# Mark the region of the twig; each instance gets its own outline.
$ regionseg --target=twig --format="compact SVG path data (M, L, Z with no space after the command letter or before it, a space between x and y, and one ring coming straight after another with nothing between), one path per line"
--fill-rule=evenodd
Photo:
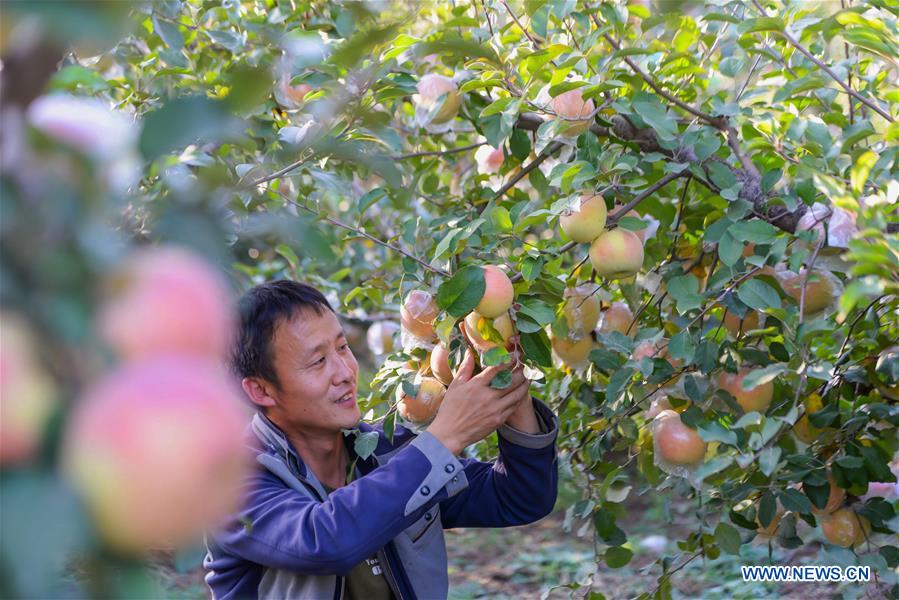
M838 75L825 64L814 56L807 50L787 31L783 30L778 32L782 36L797 50L826 73L851 96L854 97L867 106L889 121L894 123L894 120L890 114L884 111L877 105L858 93L850 86L840 79ZM763 16L768 17L767 13L758 0L752 0L753 3Z
M302 158L271 174L254 181L247 185L247 187L254 187L272 180L277 179L301 166L307 161L309 156L305 154Z
M850 339L854 329L866 313L876 304L888 294L882 294L870 302L853 320L850 325L845 338L838 353L838 357L833 363L836 370L840 369L842 360L847 352L846 348ZM842 376L835 372L833 377L824 384L823 391L819 394L823 397L833 386L833 382L837 381Z
M623 59L627 65L645 81L654 91L682 109L705 121L719 129L724 129L725 118L720 117L714 117L695 108L675 97L667 92L658 85L653 78L644 71L629 57L625 56ZM603 34L604 39L617 51L621 50L621 46L609 34ZM590 14L591 17L599 29L601 25L595 14Z
M735 99L735 103L739 103L739 101L746 89L748 84L752 77L761 59L761 53L756 58L756 59L749 72L748 75Z
M514 12L505 0L502 0L502 3L511 17L521 30L530 42L535 49L539 49L540 45L531 35L528 31L520 22L518 18Z
M481 0L481 4L488 26L492 38L495 35L489 15L484 0Z
M462 152L476 148L477 148L488 143L486 142L480 142L461 147L451 148L446 150L424 151L390 156L392 160L401 160L418 157L429 156L439 156Z
M648 597L652 597L660 589L664 582L668 581L671 577L671 576L685 567L691 562L700 556L702 556L703 550L699 550L677 567L659 577L661 581L648 595Z
M336 226L352 232L362 237L389 249L415 261L427 270L435 274L445 277L451 277L450 273L436 268L419 258L390 243L379 239L359 229L326 215L324 215L313 209L292 199L281 193L277 192L280 195L288 202L301 209L307 211Z
M754 275L763 268L761 267L755 267L729 285L692 320L681 329L687 329L701 319L707 312L713 308L741 283Z
M689 171L682 171L677 173L671 173L663 177L620 209L614 214L609 216L608 222L613 224L644 200L657 191L675 179L691 175Z
M537 167L548 158L553 153L563 145L559 142L554 142L546 147L541 155L526 165L495 193L493 199L495 200L501 197L519 181L525 177L528 173Z

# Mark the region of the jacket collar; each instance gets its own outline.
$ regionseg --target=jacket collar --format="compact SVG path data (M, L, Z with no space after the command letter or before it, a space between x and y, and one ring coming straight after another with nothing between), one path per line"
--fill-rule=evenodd
M273 422L261 412L256 412L251 421L250 427L261 444L263 449L267 449L288 461L288 465L304 478L314 477L306 468L304 463L288 439L285 433ZM343 441L349 452L351 460L355 457L354 447L354 436L344 436ZM360 421L356 428L362 432L374 431L373 427Z

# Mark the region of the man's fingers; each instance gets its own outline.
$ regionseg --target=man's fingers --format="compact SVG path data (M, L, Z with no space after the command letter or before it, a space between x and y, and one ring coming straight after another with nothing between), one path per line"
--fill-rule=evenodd
M495 365L483 369L479 374L475 375L472 379L480 382L483 381L487 386L499 372L508 369L508 365Z
M457 382L462 383L471 379L475 363L473 354L470 350L466 350L463 360L453 379L453 383Z
M525 393L525 390L529 390L529 381L526 380L513 386L504 389L502 395L497 400L498 404L515 406L521 401Z

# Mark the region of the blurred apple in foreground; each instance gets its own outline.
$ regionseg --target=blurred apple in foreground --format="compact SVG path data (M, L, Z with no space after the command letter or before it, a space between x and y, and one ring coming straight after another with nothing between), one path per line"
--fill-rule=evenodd
M103 539L117 551L132 554L155 548L179 547L197 540L207 528L215 525L239 507L241 482L250 466L241 437L247 419L237 387L216 364L203 359L180 356L159 358L128 364L86 391L79 400L65 433L63 457L64 471L85 502Z
M57 405L56 391L52 379L38 361L31 332L22 317L8 313L0 313L0 465L5 466L27 462L39 448L46 423Z
M133 359L166 353L174 353L221 358L225 357L233 334L234 316L228 289L223 279L204 259L187 250L175 247L159 247L139 251L126 261L119 273L112 280L112 289L99 314L100 331L103 338L122 358Z

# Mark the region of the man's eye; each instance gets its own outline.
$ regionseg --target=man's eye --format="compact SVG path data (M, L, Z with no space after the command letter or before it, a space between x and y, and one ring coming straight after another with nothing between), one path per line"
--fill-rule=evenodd
M348 343L345 343L338 348L342 351L343 351L347 350L349 347Z
M314 366L319 366L324 364L325 362L325 357L322 357L314 362L313 365Z

